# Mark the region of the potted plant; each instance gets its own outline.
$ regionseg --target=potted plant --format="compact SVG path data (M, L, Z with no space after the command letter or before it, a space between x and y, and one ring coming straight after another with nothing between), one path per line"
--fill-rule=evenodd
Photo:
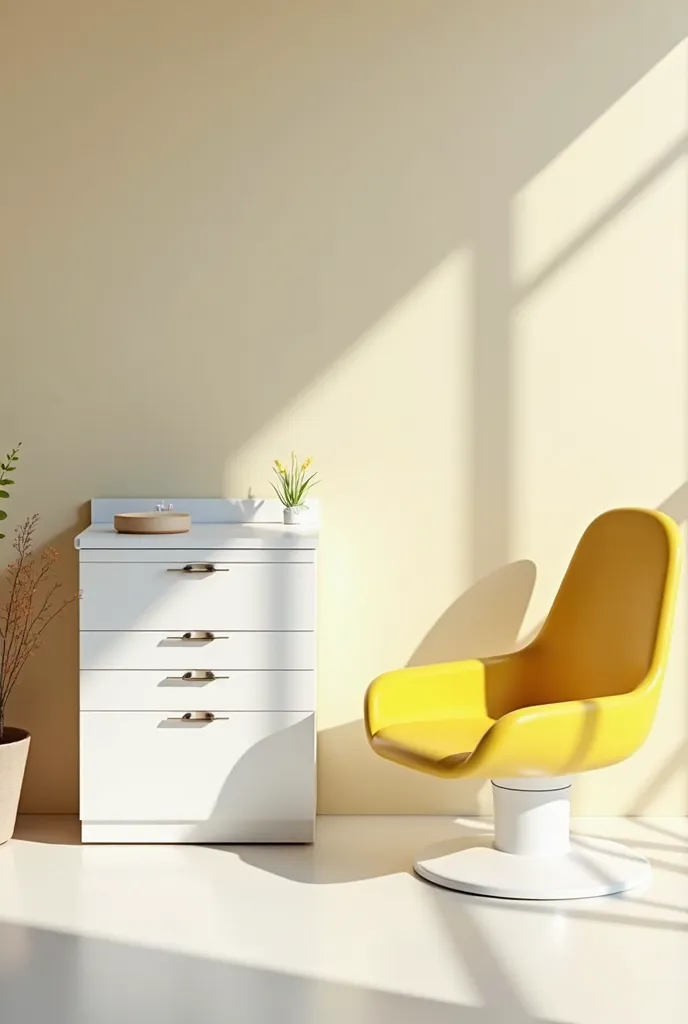
M7 703L30 657L42 643L47 627L78 595L59 600L58 596L61 586L54 573L57 552L49 547L39 555L34 555L33 542L39 516L33 515L16 529L13 544L15 557L6 569L7 599L0 613L0 844L6 842L13 834L31 737L27 731L5 725ZM3 477L7 477L9 463L11 469L16 461L16 451L2 467ZM4 478L5 485L13 481Z
M304 502L305 497L313 486L318 482L316 471L307 476L308 470L312 463L310 456L303 463L299 464L296 453L292 452L290 465L288 469L276 458L274 462L273 471L277 477L277 484L272 483L273 488L284 507L283 515L285 525L291 525L298 524L300 515L307 507Z

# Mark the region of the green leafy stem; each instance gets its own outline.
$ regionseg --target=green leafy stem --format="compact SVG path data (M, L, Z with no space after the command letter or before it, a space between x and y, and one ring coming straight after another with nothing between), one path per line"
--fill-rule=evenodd
M6 488L15 484L11 476L16 468L19 458L19 450L21 446L21 441L12 451L6 454L5 461L0 464L0 499L8 499L11 495ZM7 512L0 508L0 521L7 519ZM0 533L0 540L6 536L2 533Z

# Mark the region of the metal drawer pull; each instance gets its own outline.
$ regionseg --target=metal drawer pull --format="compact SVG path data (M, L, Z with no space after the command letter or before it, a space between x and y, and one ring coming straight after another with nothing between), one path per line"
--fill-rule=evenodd
M213 671L197 670L188 671L178 676L168 676L165 678L173 680L194 682L198 681L213 681L223 679L229 679L229 676L223 675L216 675Z
M167 568L167 572L180 572L188 574L197 573L202 573L229 572L229 567L220 567L216 566L211 563L191 563L181 567L173 567Z
M195 712L188 712L181 716L170 716L165 720L169 721L192 722L205 722L210 723L215 721L228 720L228 716L217 716L210 712L205 712L197 711Z
M179 636L167 636L167 640L207 642L218 640L226 639L229 637L223 636L216 636L212 631L188 631Z

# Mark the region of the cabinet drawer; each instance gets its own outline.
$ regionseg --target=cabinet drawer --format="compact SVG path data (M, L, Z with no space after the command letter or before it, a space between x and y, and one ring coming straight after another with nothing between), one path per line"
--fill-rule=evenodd
M169 673L162 671L81 671L80 676L81 710L86 711L144 711L163 710L171 704L193 706L198 702L209 703L224 711L312 711L315 707L315 673L311 671L236 671L220 668L214 671L198 670L191 659L186 670Z
M182 632L176 635L165 632L122 632L94 631L80 633L80 663L83 670L106 670L110 669L157 670L183 672L191 669L202 670L307 670L315 670L315 634L311 632L274 632L222 633L209 640L184 640Z
M198 709L198 700L190 707L162 712L82 712L80 718L80 812L82 820L93 822L263 822L310 819L314 812L315 782L315 734L313 714L292 712L237 712L210 722L178 720L184 712Z
M313 630L315 623L315 563L241 563L201 563L191 553L175 553L175 561L153 562L82 563L80 567L80 624L82 630L165 630L169 631L218 630L250 631ZM186 566L200 566L213 565L216 571L185 571Z

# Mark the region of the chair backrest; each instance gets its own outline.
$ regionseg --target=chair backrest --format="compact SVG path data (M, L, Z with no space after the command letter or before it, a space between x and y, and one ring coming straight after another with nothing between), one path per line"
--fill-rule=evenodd
M660 687L666 664L677 596L680 567L680 535L676 523L663 513L633 508L608 511L592 522L578 544L546 622L531 648L534 658L533 692L527 696L530 704L578 700L632 692L647 679L647 685Z

